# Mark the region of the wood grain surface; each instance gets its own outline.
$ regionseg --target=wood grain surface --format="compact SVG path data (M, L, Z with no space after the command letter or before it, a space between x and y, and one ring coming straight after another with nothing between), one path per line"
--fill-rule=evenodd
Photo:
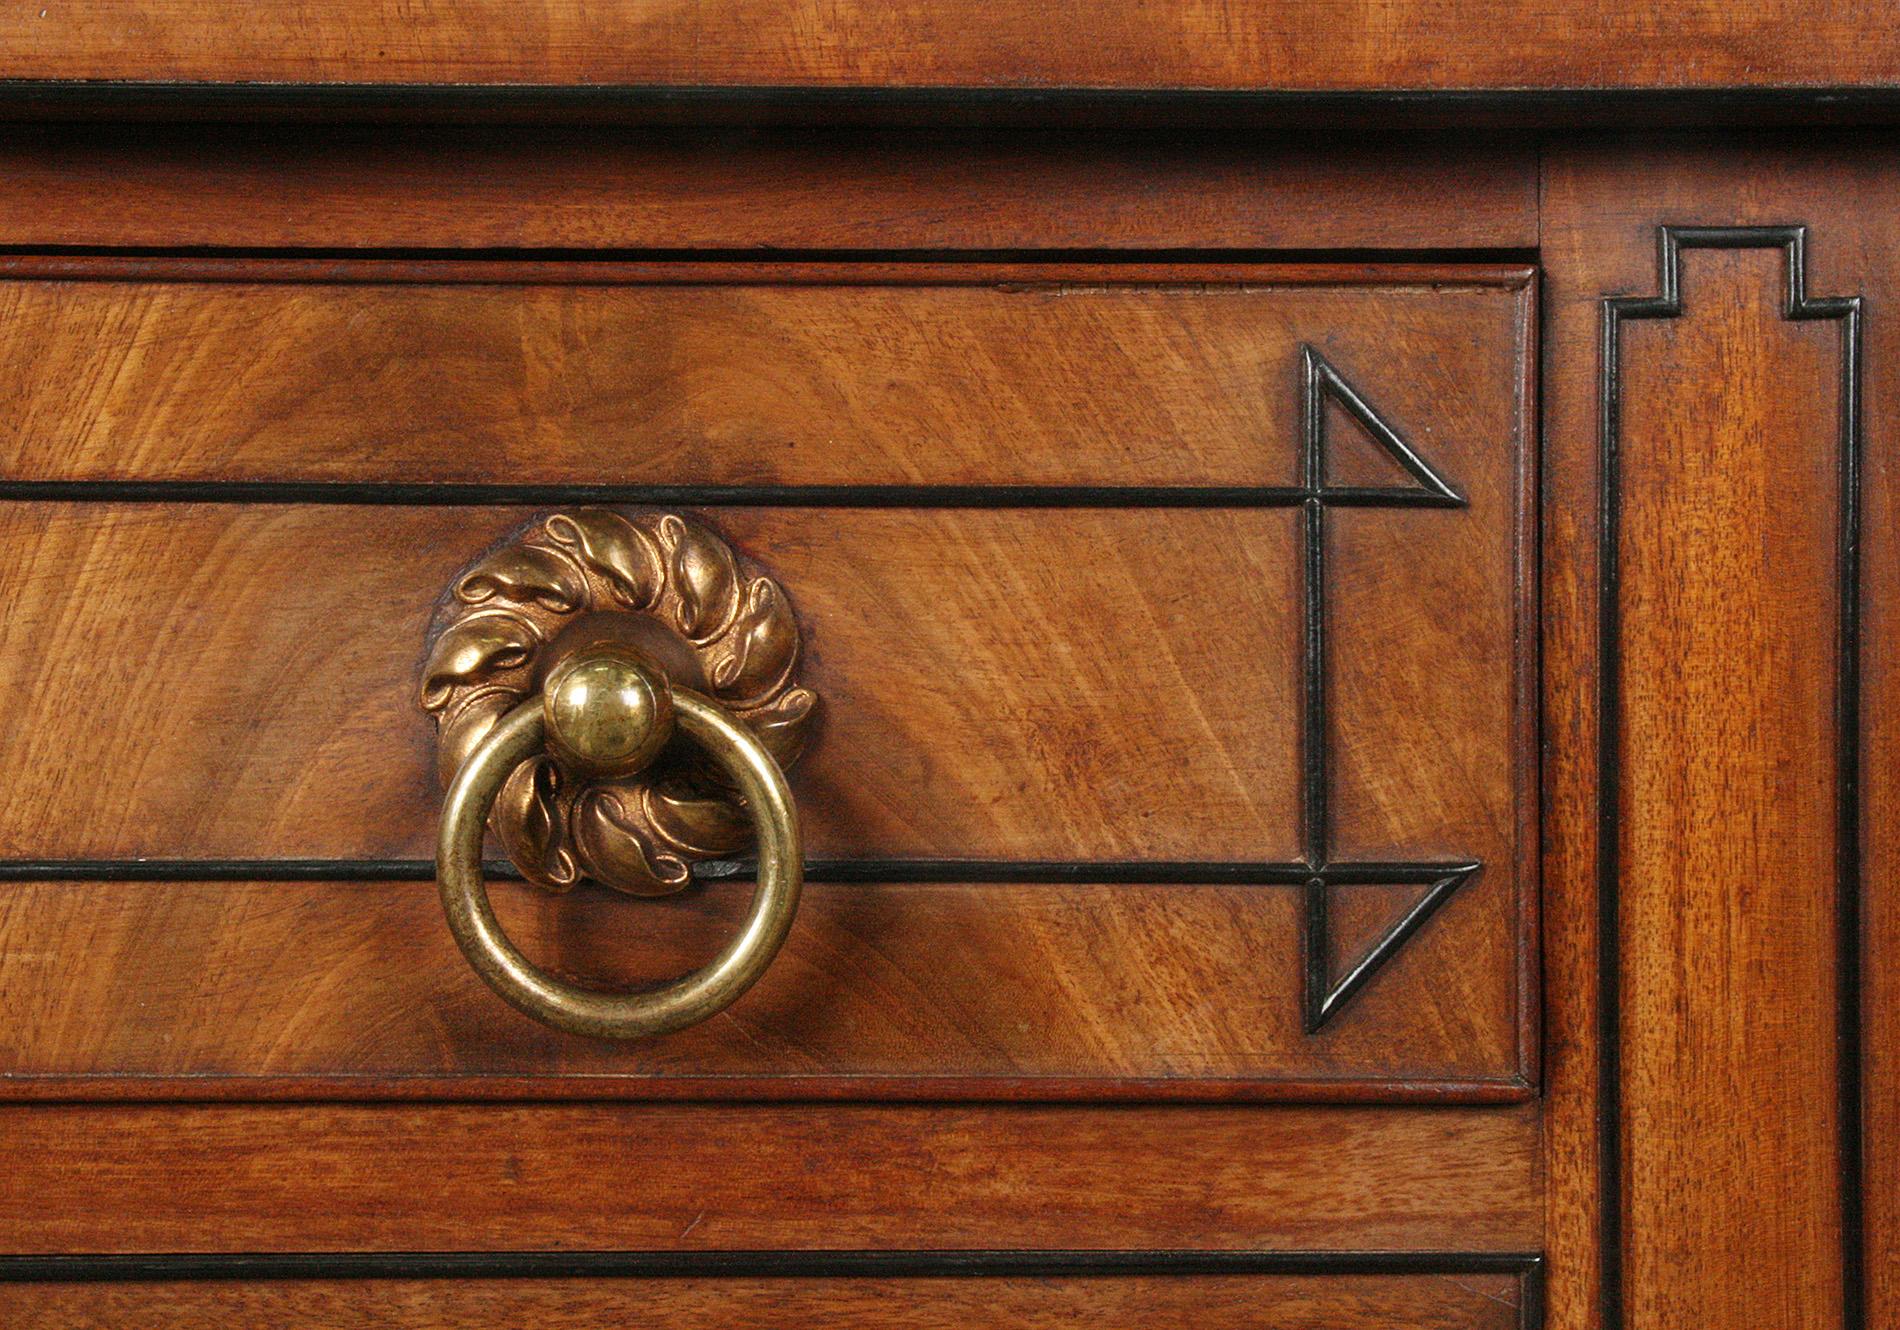
M726 509L710 520L787 586L808 635L807 683L826 697L825 730L795 776L811 856L1290 861L1297 854L1297 549L1291 510L984 510ZM428 614L459 567L531 514L491 508L32 503L0 509L1 585L11 610L0 630L0 677L19 709L0 739L0 765L18 774L0 790L0 853L17 858L423 858L432 854L438 802L431 733L413 698ZM1334 649L1348 656L1359 623L1378 624L1402 600L1406 656L1386 661L1391 687L1359 689L1338 715L1343 835L1387 858L1477 858L1506 878L1517 853L1523 755L1515 746L1515 455L1505 439L1437 440L1437 458L1474 496L1469 509L1342 510L1333 526L1389 533L1372 547L1342 540L1333 571Z
M418 4L332 0L276 14L226 0L175 0L137 5L122 2L70 7L21 6L0 21L0 77L15 79L591 86L856 88L891 87L1190 89L1316 91L1823 86L1883 85L1900 75L1900 51L1889 25L1847 0L1800 5L1781 0L1722 5L1696 0L1664 10L1627 0L1591 7L1510 4L1502 0L1302 0L1264 10L1232 0L1047 6L1028 2L891 7L872 0L806 0L790 5L750 0L602 9L565 0L522 6L495 0L433 0Z
M1620 662L1597 657L1598 362L1604 299L1658 292L1658 226L1806 227L1807 295L1861 295L1874 312L1895 297L1895 171L1862 155L1870 142L1699 142L1667 146L1607 143L1554 153L1546 190L1552 352L1545 588L1549 829L1545 870L1551 1036L1551 1322L1558 1327L1886 1324L1894 1317L1896 1159L1892 1047L1896 939L1887 881L1896 851L1892 738L1873 719L1893 692L1894 460L1880 424L1896 414L1896 330L1877 315L1868 318L1860 384L1866 428L1860 827L1866 863L1843 901L1837 811L1843 323L1838 318L1784 319L1787 267L1780 249L1684 249L1679 317L1621 322ZM1615 668L1620 688L1617 908L1618 1059L1600 1060L1596 810L1597 668ZM1599 1108L1622 1149L1605 1193ZM1842 950L1843 904L1862 907L1862 945Z
M787 946L755 989L711 1021L667 1039L629 1043L577 1040L523 1018L492 997L454 947L431 883L60 883L0 885L0 1002L12 1015L0 1047L0 1097L609 1097L1504 1099L1525 1096L1513 936L1495 923L1507 914L1505 882L1466 886L1317 1036L1302 1029L1300 892L1291 886L866 884L809 886ZM629 900L591 889L556 899L519 883L493 889L504 926L533 959L557 972L621 986L665 978L701 966L742 923L750 886L726 882L663 901ZM1348 964L1399 918L1415 893L1380 887L1338 887L1336 914Z
M951 1325L978 1325L1003 1330L1050 1330L1082 1324L1186 1330L1212 1324L1239 1330L1383 1330L1396 1324L1423 1330L1509 1330L1526 1324L1521 1276L1493 1274L1408 1276L1193 1275L858 1278L299 1280L228 1282L25 1283L0 1286L0 1311L16 1330L156 1329L205 1330L235 1323L287 1327L371 1324L396 1330L525 1324L549 1330L576 1330L635 1320L648 1326L718 1326L744 1330L813 1325L920 1330Z
M1631 324L1624 339L1622 657L1621 907L1628 1312L1640 1324L1690 1326L1748 1315L1752 1325L1797 1327L1838 1320L1841 1184L1835 1168L1841 1125L1830 1103L1835 1071L1835 642L1841 327L1818 322L1785 326L1779 306L1785 260L1775 251L1697 253L1685 260L1691 296L1679 321ZM1714 1288L1685 1286L1680 1255L1685 1248L1722 1275L1729 1311L1712 1306Z
M1498 140L1465 142L1397 133L1353 137L964 131L668 130L349 128L255 130L201 125L84 128L13 125L0 144L0 244L36 246L295 246L325 249L547 249L633 251L908 250L1152 250L1532 248L1537 241L1535 146Z
M0 474L9 479L647 484L1297 486L1302 348L1318 349L1413 443L1431 454L1441 438L1500 446L1514 435L1533 313L1528 269L1460 265L1380 269L1257 265L381 263L0 259Z
M806 680L827 698L824 733L796 776L812 856L948 855L983 857L1290 857L1293 852L1294 551L1290 513L733 510L714 523L789 588L811 644ZM25 779L9 785L0 844L20 857L430 857L439 796L431 730L415 699L427 617L460 566L532 514L514 509L27 504L6 510L10 614L0 670L39 700L6 736ZM1191 654L1153 649L1185 605L1221 626L1196 635ZM76 693L66 685L80 657L113 674L111 686ZM82 733L93 752L84 773L62 758Z
M954 1107L484 1104L478 1105L3 1106L0 1124L12 1160L0 1200L0 1247L10 1252L641 1251L948 1249L1531 1251L1540 1247L1542 1193L1535 1108Z

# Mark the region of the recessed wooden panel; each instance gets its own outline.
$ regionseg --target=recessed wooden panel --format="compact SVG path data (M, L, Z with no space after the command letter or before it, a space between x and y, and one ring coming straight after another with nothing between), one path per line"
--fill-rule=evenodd
M1288 885L811 884L785 949L755 989L711 1021L666 1039L628 1043L576 1040L530 1021L495 1000L454 948L431 883L57 883L0 885L0 1000L12 1014L0 1046L0 1096L558 1096L882 1097L1519 1097L1525 1092L1512 1013L1513 938L1494 922L1508 914L1508 874L1454 897L1331 1027L1313 1037L1303 1030L1300 889ZM520 884L498 884L493 893L505 927L527 954L558 972L624 985L659 979L702 965L742 923L750 886L726 882L663 901L632 901L589 889L557 899ZM1353 900L1335 907L1350 964L1414 903L1365 886L1367 919L1355 935Z
M1556 375L1551 398L1547 677L1550 681L1550 930L1552 1247L1574 1255L1553 1267L1551 1319L1563 1327L1885 1325L1893 1319L1896 1173L1892 1047L1893 742L1881 702L1893 698L1894 452L1896 326L1879 313L1895 301L1895 171L1858 141L1567 148L1551 160L1549 229Z
M12 1154L8 1185L0 1190L0 1248L20 1252L678 1251L997 1249L1523 1252L1540 1249L1542 1193L1535 1108L1420 1108L445 1104L441 1105L41 1105L0 1107L0 1133Z
M1761 250L1693 253L1684 260L1688 298L1679 319L1629 324L1623 334L1621 647L1620 859L1627 1253L1636 1323L1685 1327L1744 1316L1754 1326L1804 1327L1839 1319L1840 1182L1835 1170L1841 1124L1829 1104L1835 1089L1836 736L1842 329L1838 320L1787 324L1782 311L1785 255ZM1713 1290L1676 1283L1684 1240L1728 1271L1731 1312L1712 1306ZM1697 718L1693 742L1662 722L1685 713ZM1754 1130L1735 1130L1743 1104Z
M749 1330L816 1325L902 1330L979 1325L989 1330L1050 1330L1082 1324L1188 1330L1214 1325L1235 1330L1504 1330L1532 1326L1526 1275L1460 1272L1422 1275L1259 1275L1143 1274L818 1278L735 1277L313 1280L0 1284L0 1311L15 1330L66 1330L94 1326L196 1330L242 1324L288 1327L372 1324L392 1330L485 1330L499 1324L527 1324L543 1330L578 1330L622 1323Z
M711 265L12 261L1 264L0 333L0 465L7 480L482 482L512 484L985 485L1296 487L1299 483L1302 348L1340 358L1383 413L1429 453L1440 438L1498 444L1514 433L1530 308L1524 270L1471 268L1364 271L1259 267L1097 268L1055 265Z

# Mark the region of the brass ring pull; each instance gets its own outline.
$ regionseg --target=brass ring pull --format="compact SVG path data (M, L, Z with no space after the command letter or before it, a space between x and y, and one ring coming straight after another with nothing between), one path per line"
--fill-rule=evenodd
M571 653L549 671L541 692L512 708L475 747L456 772L444 800L436 860L440 897L455 939L476 972L506 1001L529 1016L569 1033L610 1038L654 1037L697 1023L727 1007L759 978L788 935L802 887L802 855L797 811L781 767L761 740L728 710L697 692L672 685L664 668L636 647L607 641ZM749 914L743 928L707 966L654 989L613 994L566 983L534 965L510 942L491 908L482 867L484 828L502 787L520 767L548 750L572 767L607 779L640 772L667 746L676 727L720 768L738 792L758 834L758 876Z
M520 1011L567 1032L618 1038L658 1035L701 1021L737 999L771 961L790 928L803 879L799 826L784 776L812 736L820 699L800 682L801 632L785 588L703 522L679 513L594 507L538 515L461 570L438 605L423 664L418 701L436 721L439 771L447 791L436 856L441 897L457 944L486 982ZM523 878L538 889L562 893L584 882L640 897L662 896L690 886L693 863L741 854L756 843L760 873L749 916L736 938L705 968L654 989L616 995L564 982L531 964L510 942L492 912L482 874L484 827Z

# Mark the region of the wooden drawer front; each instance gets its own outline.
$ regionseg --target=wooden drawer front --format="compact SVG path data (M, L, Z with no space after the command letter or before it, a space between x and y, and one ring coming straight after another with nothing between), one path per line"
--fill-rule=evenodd
M11 1094L622 1094L1519 1098L1533 1083L1534 768L1528 575L1530 276L1516 269L330 263L15 259L0 293L0 427L6 430L0 678L16 716L2 731L0 987L27 1020L0 1047ZM806 680L827 699L823 734L795 774L814 884L786 952L753 994L705 1026L656 1042L610 1046L548 1032L490 999L453 948L427 883L439 797L429 724L414 706L420 651L434 600L464 562L555 502L684 503L788 587L807 636ZM663 903L496 888L504 918L534 956L562 971L625 982L677 972L710 953L747 894L718 870L703 889Z
M1408 1273L1380 1272L1378 1259L1346 1258L1347 1273L1264 1273L1248 1268L1300 1263L1252 1259L1056 1254L1041 1256L984 1254L899 1255L776 1259L768 1255L695 1263L558 1257L552 1262L424 1257L386 1261L252 1261L252 1273L275 1276L253 1283L179 1281L166 1273L206 1264L189 1260L70 1263L74 1273L110 1270L112 1282L57 1278L0 1285L0 1305L14 1327L155 1326L240 1321L281 1326L330 1325L353 1317L390 1327L484 1327L502 1323L591 1328L629 1318L664 1326L716 1325L744 1330L820 1323L846 1327L936 1326L1053 1327L1076 1325L1304 1330L1380 1330L1399 1325L1426 1330L1522 1330L1536 1324L1536 1262L1476 1259L1386 1263ZM352 1264L378 1270L380 1277L313 1278L302 1272ZM540 1275L543 1265L602 1272L529 1279L507 1277L515 1270ZM67 1271L54 1261L39 1263L56 1276Z

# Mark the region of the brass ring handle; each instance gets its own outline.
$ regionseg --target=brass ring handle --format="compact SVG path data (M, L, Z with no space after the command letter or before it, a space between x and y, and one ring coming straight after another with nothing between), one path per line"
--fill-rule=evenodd
M778 762L747 726L706 696L671 684L665 670L633 648L609 643L575 652L550 671L541 693L522 702L501 718L456 771L445 798L436 855L439 893L453 936L473 968L503 998L525 1015L574 1034L623 1039L667 1034L704 1020L732 1003L760 977L785 940L796 911L804 875L797 809ZM666 747L675 727L721 767L740 795L758 834L758 877L748 917L742 929L707 966L655 988L629 993L602 992L562 981L530 962L505 935L488 899L482 864L484 827L503 785L520 766L547 749L581 769L611 777L640 771Z

